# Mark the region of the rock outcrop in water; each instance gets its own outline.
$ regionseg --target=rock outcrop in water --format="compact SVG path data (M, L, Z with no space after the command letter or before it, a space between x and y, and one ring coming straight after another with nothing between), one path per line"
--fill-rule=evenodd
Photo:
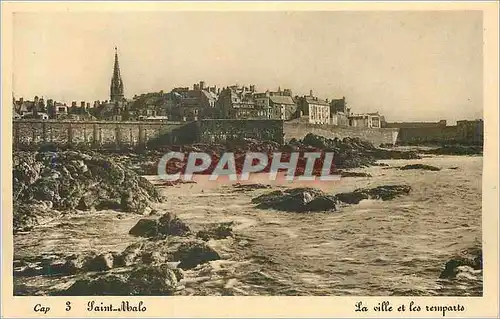
M400 167L400 170L414 170L419 169L424 170L434 171L438 171L442 170L438 167L433 166L424 164L410 164L408 165L407 165Z
M211 239L223 239L229 237L233 237L233 234L234 235L232 230L233 222L224 222L226 223L222 223L212 224L204 229L205 230L200 230L196 235L196 237L201 239L207 241Z
M335 168L342 169L363 167L375 165L377 160L392 159L419 159L418 153L410 151L389 150L378 148L369 142L358 138L347 137L342 139L337 138L331 139L309 133L301 141L293 139L283 146L274 142L245 139L230 141L224 144L196 144L177 146L167 145L155 150L147 150L140 154L106 153L108 157L112 157L117 162L123 163L142 175L158 175L158 164L161 157L167 152L172 151L181 152L186 155L191 152L201 152L210 154L212 161L212 166L199 174L210 174L220 159L223 153L228 152L234 153L236 170L240 172L243 166L246 152L259 152L267 154L271 159L274 152L281 152L287 154L291 152L299 152L297 175L300 175L305 167L305 158L301 155L305 152L331 152L335 153L333 161ZM181 171L185 168L186 162L171 160L167 168L167 172L176 172ZM323 159L317 159L318 169L323 166ZM267 171L269 167L263 170Z
M439 148L422 151L422 153L428 154L441 155L483 155L483 146L473 145L448 145Z
M411 191L411 187L407 185L389 185L366 189L357 189L352 192L342 193L334 195L330 195L316 189L310 188L299 188L273 191L269 193L262 195L252 199L252 203L257 204L256 208L265 209L273 209L282 211L297 212L308 212L331 211L335 211L339 205L346 204L358 204L361 200L370 199L391 200L402 195L406 195Z
M455 278L460 277L461 274L474 274L483 269L482 258L482 249L479 247L474 247L464 251L450 259L445 265L443 270L440 275L440 279L451 279Z
M385 200L391 200L399 196L403 195L407 195L411 191L411 187L407 185L386 185L384 186L379 186L374 188L366 189L357 189L352 192L342 193L336 194L335 197L338 201L348 204L358 204L362 200L370 199L387 201Z
M130 272L111 274L93 279L82 279L78 280L66 290L62 291L58 295L92 296L97 295L120 296L125 295L144 295L149 296L168 295L172 295L177 286L178 280L174 271L168 264L158 265L137 266Z
M256 208L265 209L273 209L283 211L303 212L325 210L335 210L335 201L332 197L329 201L325 196L326 196L322 191L312 188L292 188L294 189L278 190L253 198L252 203L257 204ZM323 204L320 210L318 203L321 200L318 198L322 198L321 201L327 201L330 203L329 207L324 206Z
M372 177L372 175L368 173L362 172L343 171L342 171L340 173L341 177L345 178L346 177Z
M14 276L75 276L77 280L67 289L50 292L56 295L172 295L178 288L178 282L184 278L184 270L189 270L222 258L222 254L209 243L197 238L207 236L203 239L221 239L233 236L232 229L232 223L224 223L213 225L195 236L184 222L178 219L174 214L166 213L156 221L157 229L163 229L160 236L155 236L130 245L120 253L112 252L94 252L66 257L54 255L40 258L31 262L24 261L15 268Z
M167 212L162 216L158 219L143 219L139 220L135 226L131 230L130 228L129 234L136 236L142 237L146 237L173 236L185 236L190 234L190 230L188 226L176 216L174 214Z
M100 209L117 209L127 212L142 214L150 210L150 204L161 200L160 195L149 181L123 166L96 153L86 153L71 151L62 152L16 152L13 156L13 188L14 210L14 230L29 229L40 221L38 216L44 216L48 210L65 211L77 209L81 210ZM45 209L30 208L46 205Z

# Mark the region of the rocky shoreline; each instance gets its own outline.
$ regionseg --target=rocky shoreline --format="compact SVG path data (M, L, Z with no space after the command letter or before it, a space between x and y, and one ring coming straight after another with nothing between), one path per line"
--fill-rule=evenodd
M240 258L235 251L246 245L236 237L232 222L212 223L202 230L193 231L189 225L173 213L155 211L155 204L172 199L161 197L156 187L168 187L177 185L180 181L154 185L140 175L156 174L158 157L164 152L152 151L141 154L110 154L87 151L57 151L44 149L37 152L15 152L13 157L14 215L14 232L27 232L48 220L55 219L70 212L91 212L108 210L144 215L128 232L138 240L120 252L105 251L67 256L42 257L14 262L14 277L67 277L71 285L49 291L54 295L167 295L182 294L185 287L185 271L197 270L198 277L207 265L215 261L228 261ZM189 145L171 149L185 152L198 151L210 152L214 158L219 158L224 151L233 151L237 154L243 154L248 151L261 151L269 153L277 151L332 151L337 154L334 160L337 171L342 177L368 178L372 175L362 172L353 172L348 169L379 165L376 161L386 159L420 159L416 152L381 149L358 139L327 139L309 134L303 141L292 141L285 146L248 140L226 145ZM356 205L363 200L380 200L385 201L408 195L413 189L408 185L395 184L355 189L351 191L332 194L312 188L289 188L282 190L271 190L253 198L250 204L261 210L301 213L324 212L336 212L347 206ZM444 264L441 274L436 274L437 279L446 281L471 280L471 274L482 279L482 250L477 247L465 256L454 257ZM250 192L269 189L269 185L259 184L234 184L233 192ZM437 171L441 168L422 164L411 164L399 168ZM220 242L229 247L232 254L220 249ZM18 285L17 290L22 294L23 287Z

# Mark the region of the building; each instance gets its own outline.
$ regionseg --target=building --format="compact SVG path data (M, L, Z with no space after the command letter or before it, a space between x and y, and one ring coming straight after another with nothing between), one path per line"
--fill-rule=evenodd
M335 126L346 127L350 126L349 125L349 121L348 117L350 114L350 109L346 107L348 106L346 104L345 97L341 98L343 99L332 99L330 102L330 110L331 124Z
M352 114L348 115L349 125L350 127L354 127L375 128L381 128L381 122L380 118L381 118L380 114L378 112L374 113Z
M264 93L254 93L253 98L257 107L258 108L263 111L265 117L269 119L289 120L295 117L297 109L297 105L292 97L292 92L288 89L282 90L278 87L278 91L272 92L268 90Z
M300 112L300 117L306 117L308 122L312 124L330 124L331 120L330 113L330 105L327 100L323 100L313 96L313 93L311 89L309 96L299 97L297 102L298 106L298 112Z
M37 96L36 95L32 101L27 101L22 98L16 101L13 97L13 117L17 119L48 119L49 115L47 114L47 110L44 99Z
M173 104L176 109L176 114L182 120L193 120L213 118L217 116L216 106L218 97L217 92L217 87L207 87L204 81L200 81L199 83L193 85L193 89L178 89L173 91L177 94L177 103Z
M255 88L254 84L248 87L245 86L241 87L238 84L222 89L218 98L217 105L219 109L221 118L232 119L269 119L270 115L269 106L265 106L264 104L257 104L254 98Z
M110 121L116 121L129 120L128 101L123 100L119 102L117 101L106 101L102 102L95 107L87 110L88 114L94 117L99 120ZM73 114L77 114L72 112L71 112Z
M156 117L167 118L174 121L189 121L207 118L214 118L218 117L217 101L219 89L215 86L211 87L205 86L205 81L201 81L192 86L192 88L186 87L178 87L173 89L168 93L163 93L163 91L143 94L139 96L135 96L129 108L130 114L141 120L152 117Z

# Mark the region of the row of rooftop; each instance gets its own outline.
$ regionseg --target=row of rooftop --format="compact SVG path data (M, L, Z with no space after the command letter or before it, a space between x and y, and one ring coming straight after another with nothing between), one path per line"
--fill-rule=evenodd
M255 85L246 86L234 85L225 87L207 86L203 80L190 87L177 87L166 93L162 91L137 95L130 99L122 97L116 98L112 95L110 100L89 102L83 101L79 103L75 101L70 105L50 99L45 100L36 96L32 101L27 101L22 98L17 100L13 97L13 114L15 119L52 119L121 121L146 120L156 120L189 121L201 119L219 118L226 119L276 119L289 121L293 120L316 124L322 124L347 127L383 127L384 118L378 113L353 114L347 105L345 97L334 99L323 99L314 95L312 90L306 95L294 95L290 89L278 89L274 91L267 90L263 92L257 92Z

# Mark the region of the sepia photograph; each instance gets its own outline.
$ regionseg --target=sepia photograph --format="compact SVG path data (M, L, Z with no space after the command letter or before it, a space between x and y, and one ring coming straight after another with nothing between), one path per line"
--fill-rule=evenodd
M483 271L484 230L483 185L485 144L484 17L481 10L361 11L295 10L205 10L56 11L35 10L12 12L11 80L11 107L4 103L2 121L11 121L12 184L12 292L14 296L311 296L482 297L484 292ZM142 301L109 304L88 299L87 312L141 311ZM426 309L436 316L461 314L465 306L449 301ZM352 312L363 311L365 302L352 303ZM41 304L34 312L46 311Z

